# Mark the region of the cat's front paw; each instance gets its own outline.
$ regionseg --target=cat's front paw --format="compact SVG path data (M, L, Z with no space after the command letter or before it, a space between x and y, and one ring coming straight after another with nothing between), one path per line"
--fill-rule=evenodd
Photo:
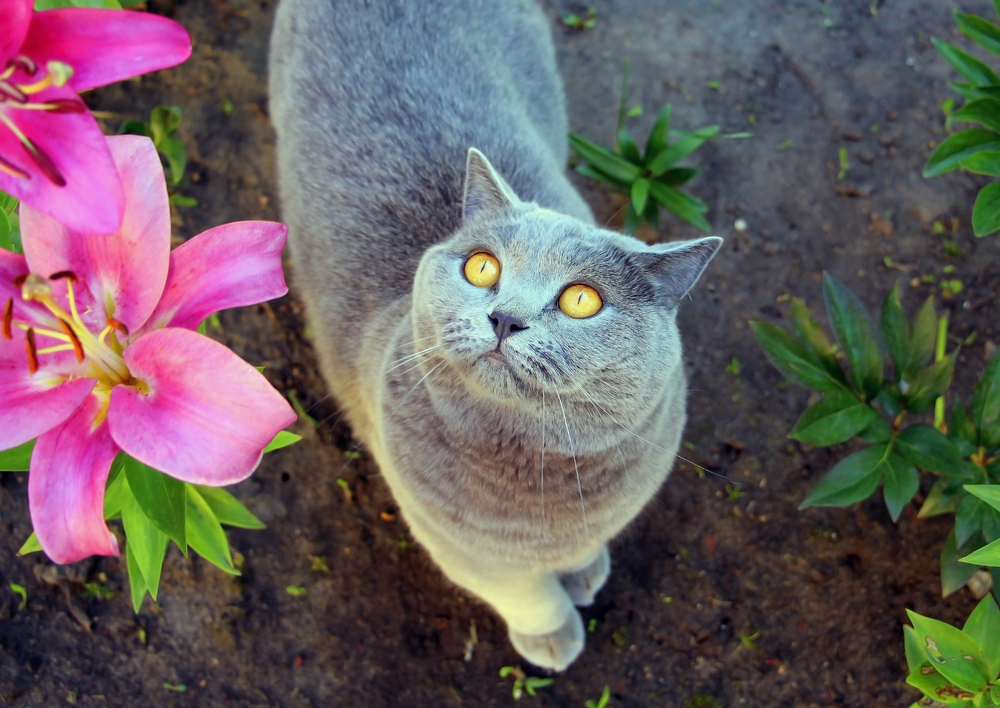
M581 607L586 607L592 605L596 594L605 582L610 572L610 556L606 546L602 546L595 559L583 569L559 575L559 581L570 597L574 605Z
M566 621L555 631L540 635L522 634L513 629L509 629L509 637L514 647L522 657L536 666L557 671L562 671L577 658L584 648L585 634L582 620L576 609L571 609Z

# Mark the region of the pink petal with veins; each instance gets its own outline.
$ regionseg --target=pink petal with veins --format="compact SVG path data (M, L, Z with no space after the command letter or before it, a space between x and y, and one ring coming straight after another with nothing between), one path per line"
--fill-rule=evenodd
M90 396L75 414L63 424L40 436L33 450L28 481L29 508L32 524L41 546L50 559L60 564L73 562L92 555L119 555L117 541L105 524L103 510L105 487L110 467L118 451L105 423L94 426L103 406L97 396Z
M153 330L137 339L124 350L124 358L133 376L148 387L148 393L141 393L132 386L116 386L112 391L108 422L114 441L131 456L148 465L182 481L217 486L232 484L247 478L260 462L262 451L278 432L296 420L296 414L284 399L255 368L240 359L226 347L193 331L176 328Z
M0 188L30 206L54 217L73 230L97 234L109 234L120 226L124 200L122 186L104 136L88 109L78 113L54 113L50 111L17 109L8 102L0 104L0 112L20 130L42 155L34 158L9 127L0 122L0 155L9 167L26 174L27 178L15 177L0 168ZM68 87L52 87L32 97L37 102L57 100L81 102L80 98Z
M149 330L165 326L195 329L207 316L224 309L260 303L286 294L288 290L282 269L281 256L288 230L284 224L260 221L247 221L227 224L205 231L171 251L169 273L162 297L144 329Z
M62 271L72 271L86 287L93 299L97 320L111 315L133 332L137 331L153 311L163 291L169 265L170 230L169 211L164 174L155 148L149 137L130 136L108 136L107 141L125 189L125 210L121 228L109 236L91 236L90 232L74 233L52 218L30 207L21 206L22 240L28 264L32 272L47 275Z
M67 8L34 13L20 53L27 55L42 67L50 60L57 60L73 66L74 73L68 85L78 92L176 65L185 61L191 55L191 40L186 30L175 21L145 12L78 8Z
M0 15L3 19L3 32L0 32L0 67L12 56L18 54L28 30L33 11L33 0L0 0Z

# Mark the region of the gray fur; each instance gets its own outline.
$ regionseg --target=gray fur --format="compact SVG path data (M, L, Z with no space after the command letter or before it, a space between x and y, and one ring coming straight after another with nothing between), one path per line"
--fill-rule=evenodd
M530 662L561 671L581 652L585 634L574 604L589 604L610 570L605 543L626 526L668 476L684 425L686 386L675 319L677 303L693 285L722 241L716 238L654 246L596 227L589 210L563 174L567 158L564 99L547 20L528 0L351 0L281 0L272 39L270 66L271 113L277 130L282 207L290 232L295 284L305 303L325 377L359 438L369 446L415 536L451 580L485 599L505 618L514 647ZM599 290L605 306L590 318L572 319L556 303L565 286L583 282ZM491 288L475 288L463 275L464 261L477 251L489 251L501 262L501 279ZM499 311L527 325L499 341L489 316Z

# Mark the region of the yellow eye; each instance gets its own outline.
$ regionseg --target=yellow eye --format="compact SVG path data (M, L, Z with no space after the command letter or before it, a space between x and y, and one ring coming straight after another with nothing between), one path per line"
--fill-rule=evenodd
M498 259L489 253L479 252L471 256L466 262L464 268L464 275L470 283L478 287L486 288L496 284L500 276L500 265Z
M574 284L564 290L559 299L559 307L565 314L575 318L586 318L598 312L603 304L602 299L595 289L583 284Z

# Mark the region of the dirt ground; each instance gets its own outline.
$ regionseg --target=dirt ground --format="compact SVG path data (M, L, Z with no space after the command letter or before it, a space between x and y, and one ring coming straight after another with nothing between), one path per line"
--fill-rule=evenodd
M626 125L644 135L664 102L673 103L676 126L751 130L753 139L712 143L691 158L704 172L690 187L710 205L709 220L727 242L680 313L691 390L685 456L713 474L681 461L665 487L612 549L613 573L584 618L593 626L582 658L520 705L581 707L611 686L611 708L746 706L908 706L919 694L905 685L902 628L906 608L959 624L975 602L967 590L940 598L938 555L951 519L918 520L912 504L893 525L879 497L849 509L796 509L809 488L848 448L808 449L785 438L810 394L785 385L754 343L747 320L788 323L787 293L821 307L821 272L829 269L873 310L897 280L911 311L935 288L918 280L951 265L965 289L947 305L955 337L979 334L961 355L956 390L969 392L999 334L995 325L1000 236L975 240L968 221L980 179L958 173L927 181L919 175L934 143L944 137L941 103L955 75L929 42L933 35L965 46L951 21L952 4L932 0L593 0L598 24L587 32L568 29L558 18L587 6L564 0L545 0L566 82L572 130L601 143L612 141L622 62L632 60L631 104L645 110ZM25 475L0 475L0 705L28 706L513 706L512 681L498 676L500 667L520 663L501 622L487 607L448 584L407 534L386 487L325 394L295 296L223 316L213 335L265 370L272 383L300 400L318 424L298 423L303 443L267 456L257 473L234 490L269 527L229 533L244 573L235 579L171 549L158 602L132 613L123 560L83 561L54 575L42 555L14 556L29 532ZM150 0L152 10L176 18L193 34L194 56L179 68L91 93L110 133L126 118L144 118L157 103L177 104L185 111L181 137L192 159L183 193L200 201L175 213L175 234L184 238L229 220L278 218L273 137L267 114L266 53L274 0ZM599 219L613 220L622 202L582 177L577 182ZM661 238L694 237L694 229L667 218ZM104 582L112 599L86 599L81 582ZM990 3L961 1L961 9L992 16ZM11 581L27 588L27 607L8 588ZM851 166L838 180L840 148ZM313 570L314 557L323 557L330 570ZM946 233L934 234L933 221L944 220ZM739 374L725 371L736 356Z

